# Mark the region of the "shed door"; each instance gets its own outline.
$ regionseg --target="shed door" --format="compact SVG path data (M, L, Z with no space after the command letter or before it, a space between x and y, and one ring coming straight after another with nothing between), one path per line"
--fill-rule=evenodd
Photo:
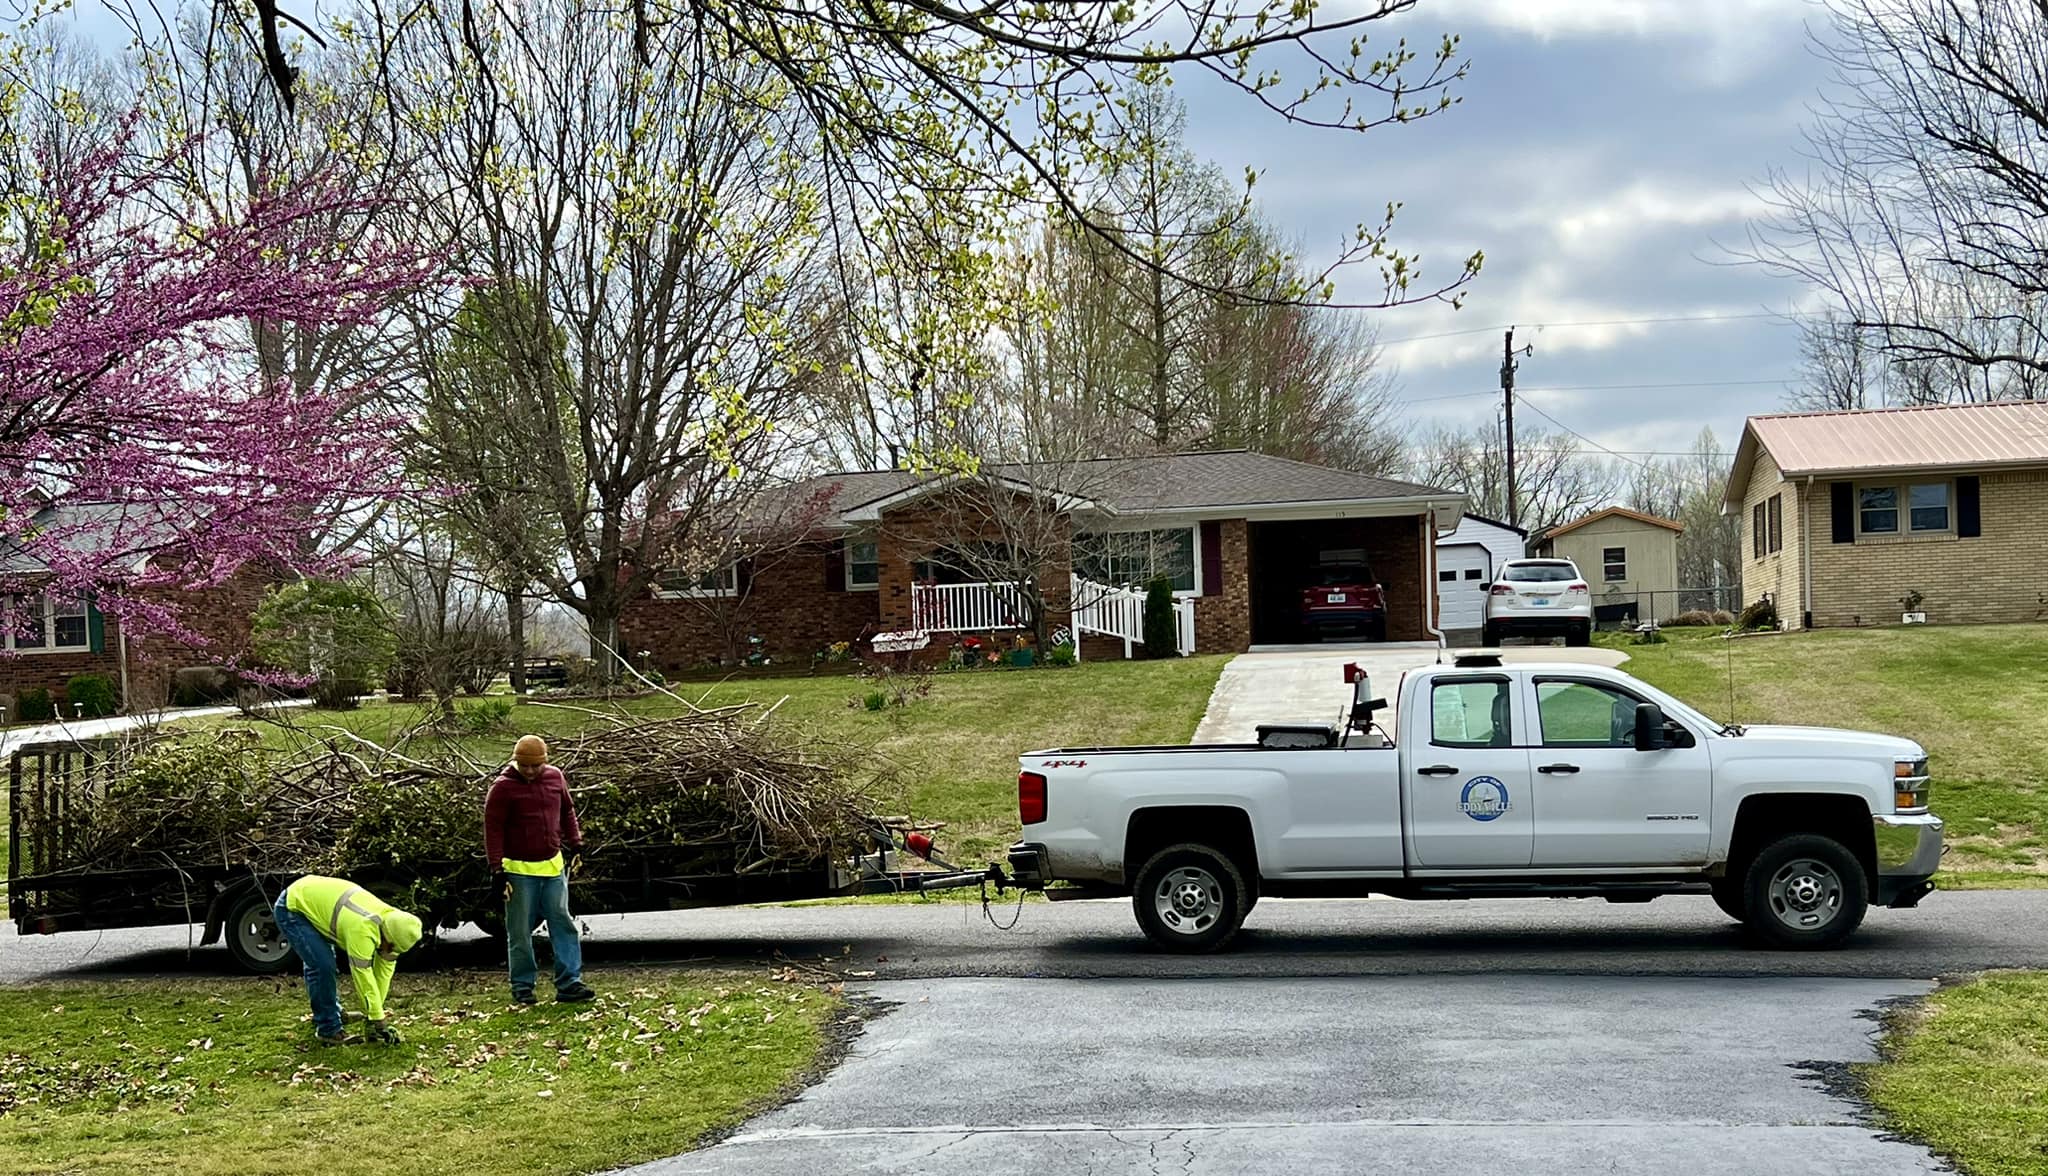
M1477 544L1459 544L1440 547L1438 553L1438 593L1441 604L1441 620L1438 627L1447 630L1480 628L1483 622L1483 605L1491 578L1491 555L1484 546Z

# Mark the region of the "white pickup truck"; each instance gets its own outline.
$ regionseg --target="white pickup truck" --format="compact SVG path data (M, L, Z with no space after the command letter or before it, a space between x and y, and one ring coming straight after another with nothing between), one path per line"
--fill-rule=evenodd
M1908 739L1835 729L1725 725L1623 672L1581 664L1508 664L1485 654L1405 673L1398 688L1394 738L1371 721L1384 704L1361 685L1347 726L1261 727L1259 744L1060 748L1020 756L1019 799L1024 832L1009 861L1022 884L1071 883L1051 893L1130 894L1142 930L1166 950L1207 953L1227 945L1261 896L1468 898L1487 896L1578 896L1636 903L1675 893L1704 893L1773 947L1834 947L1859 926L1870 903L1911 908L1928 892L1942 853L1942 821L1929 812L1926 753Z

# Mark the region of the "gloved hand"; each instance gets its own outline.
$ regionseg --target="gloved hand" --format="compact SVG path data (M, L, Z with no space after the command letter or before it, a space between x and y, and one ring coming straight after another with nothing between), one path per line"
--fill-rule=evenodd
M509 902L512 897L512 884L508 874L501 870L493 871L491 885L492 891L504 901Z
M583 861L580 847L573 847L570 851L570 858L565 873L571 875L580 873Z
M401 1036L385 1022L380 1020L368 1022L366 1037L369 1042L375 1044L396 1045L401 1044Z

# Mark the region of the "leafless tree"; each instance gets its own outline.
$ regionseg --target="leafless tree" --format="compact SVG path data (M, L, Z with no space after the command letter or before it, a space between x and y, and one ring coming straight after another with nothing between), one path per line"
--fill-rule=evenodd
M1685 528L1677 542L1679 587L1689 589L1721 589L1714 607L1728 607L1728 602L1740 599L1741 518L1723 511L1730 457L1711 430L1703 428L1686 456L1645 461L1630 468L1622 503L1630 508L1681 522ZM1680 607L1698 607L1690 597Z
M1617 489L1614 472L1567 435L1517 428L1516 486L1519 523L1533 534L1576 517L1611 499ZM1498 421L1466 431L1440 429L1426 436L1409 457L1412 476L1424 483L1466 493L1473 513L1500 519L1507 518L1505 436Z
M1834 80L1808 131L1810 175L1773 172L1760 188L1771 209L1752 229L1746 256L1820 287L1839 306L1845 328L1867 335L1891 362L1905 401L1982 399L2035 394L2048 360L2048 131L2048 8L2032 0L1830 0L1830 28L1815 35L1815 47L1834 67Z

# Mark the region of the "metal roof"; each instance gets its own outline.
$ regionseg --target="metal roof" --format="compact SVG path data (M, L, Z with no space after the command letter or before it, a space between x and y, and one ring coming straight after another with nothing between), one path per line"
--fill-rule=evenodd
M1727 500L1739 506L1746 493L1749 472L1759 447L1768 452L1785 477L1873 472L1949 469L1995 466L2048 465L2048 401L1996 401L1979 403L1864 410L1775 414L1750 417L1737 450Z

